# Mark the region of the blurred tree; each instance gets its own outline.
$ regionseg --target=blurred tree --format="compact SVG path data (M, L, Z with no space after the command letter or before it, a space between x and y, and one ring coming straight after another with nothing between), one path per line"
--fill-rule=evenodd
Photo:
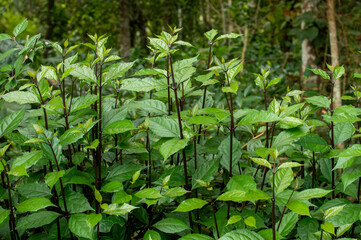
M129 8L129 4L128 0L120 0L119 3L119 17L120 15L119 22L120 40L120 44L121 56L126 57L128 57L130 53L131 43L130 29Z

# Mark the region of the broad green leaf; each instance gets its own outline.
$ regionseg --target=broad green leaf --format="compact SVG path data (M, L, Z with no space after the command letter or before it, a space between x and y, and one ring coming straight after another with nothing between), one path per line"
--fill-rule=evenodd
M270 169L272 168L271 164L265 159L259 158L251 158L251 160L257 164L262 165L260 166L264 166Z
M171 188L164 193L163 192L163 196L170 197L176 197L185 195L188 191L181 187L173 187L175 188Z
M216 200L219 201L230 201L239 202L244 201L244 200L246 196L246 192L241 190L230 190L232 191L228 191L219 196Z
M355 129L352 123L348 122L344 122L346 123L339 123L334 126L334 141L335 145L336 145L350 138L351 138L355 131Z
M278 148L282 146L287 145L294 142L295 141L304 136L308 133L309 127L307 126L301 126L303 127L299 127L286 130L280 132L274 141L272 147L276 147Z
M102 214L90 213L86 218L86 222L89 228L91 229L96 225L102 220Z
M150 124L149 128L152 132L158 136L163 137L178 137L180 136L178 123L174 120L166 117L154 117L149 119Z
M167 88L167 86L163 81L154 79L155 78L146 78L142 79L138 78L131 78L129 79L124 79L122 82L121 89L124 90L139 92L148 92L154 89L162 89Z
M161 236L160 235L157 231L151 230L147 230L147 231L144 235L143 240L161 240Z
M156 228L161 231L167 233L175 233L180 232L185 230L190 229L184 222L178 219L172 218L167 218L163 219L154 224L153 227Z
M71 109L70 113L72 113L82 109L90 107L94 102L98 100L98 97L95 95L88 94L83 96L78 97L74 97L72 102Z
M24 217L20 218L19 219L16 225L16 229L23 229L21 230L36 228L49 224L55 220L60 214L55 212L49 211L41 211L39 212L33 213Z
M23 197L30 198L46 197L50 197L52 195L50 190L48 186L44 183L28 183L19 186L15 188Z
M23 32L24 32L28 25L28 22L26 18L25 20L24 20L20 23L13 29L13 33L14 37L16 37L22 33Z
M67 130L59 137L60 143L60 144L64 146L69 145L78 141L79 139L83 138L84 134L82 130L78 127L74 127Z
M330 101L327 97L323 96L312 96L314 97L305 98L305 100L309 103L318 107L325 108L325 109L329 109L331 101L330 103Z
M330 78L328 74L324 71L320 69L310 69L313 73L320 76L324 79L326 80L330 80Z
M208 204L208 202L201 199L195 198L190 198L181 202L178 207L173 211L176 212L188 212L193 210L202 208L204 205Z
M167 141L162 144L159 150L160 153L163 157L165 162L171 155L183 149L187 146L188 142L188 139L184 139L174 138Z
M345 68L342 66L337 67L334 71L334 79L336 80L342 77L342 76L345 72Z
M302 166L302 164L295 162L285 162L287 163L282 163L278 168L278 170L288 168L298 167Z
M146 99L148 100L139 101L135 101L128 105L126 106L129 108L135 108L145 112L148 113L156 115L166 115L168 112L166 105L162 102L158 100L152 99Z
M17 205L16 206L17 211L21 212L32 211L37 211L44 208L51 206L55 206L49 199L41 197L37 198L33 198L26 200L22 202Z
M227 74L228 74L229 81L232 82L242 69L243 67L243 63L241 62L237 64L236 67L232 68L233 69L228 70ZM237 85L238 87L238 84Z
M56 183L59 179L60 178L65 174L65 171L63 170L59 171L55 171L47 173L47 175L45 177L45 182L50 188L51 190L52 188Z
M307 189L301 192L296 192L291 200L291 201L302 200L306 200L316 198L321 198L325 196L331 192L333 191L331 190L326 190L319 188L316 188L312 189Z
M5 93L7 94L0 96L7 102L15 102L19 104L27 104L36 103L40 103L40 102L37 96L34 94L30 92L20 91L11 91L13 92Z
M211 240L215 239L211 237L203 234L194 233L192 234L188 234L178 239L181 240Z
M220 238L218 239L221 240L263 240L265 239L258 234L258 233L251 231L247 229L238 229L227 233Z
M210 43L211 42L212 42L214 38L218 33L218 30L214 29L211 30L205 33L204 34Z
M119 205L115 203L116 204L112 203L114 204L110 204L103 212L103 213L111 215L123 215L128 213L137 208L138 207L135 207L126 203L125 203L120 206Z
M103 129L103 132L110 135L122 133L128 131L135 129L134 125L133 125L132 121L128 120L120 120L115 122L114 122L110 124Z
M192 177L192 189L198 188L201 187L197 181L195 180L201 180L207 182L209 182L214 179L214 177L216 174L218 170L219 166L219 158L216 158L216 159L205 161L201 166L196 169Z
M233 81L229 87L228 86L226 87L222 87L222 92L227 93L229 92L232 93L236 94L238 90L239 86L237 82L235 80L234 83Z
M159 191L153 188L146 188L144 189L143 189L135 193L135 196L139 198L156 199L161 198L162 196L159 192Z
M221 143L218 148L218 154L220 157L220 162L223 167L228 170L229 170L229 168L230 162L229 164L230 158L230 137L226 137ZM241 146L240 142L235 138L233 136L232 157L232 166L234 169L242 155Z
M160 39L156 38L147 38L150 40L150 44L156 49L161 51L162 52L167 52L169 51L169 47L168 47L167 43Z
M16 176L17 177L24 176L28 176L26 169L25 164L21 164L23 165L19 165L12 168L11 169L8 173L10 175Z
M97 78L95 75L93 70L88 66L77 64L76 64L74 69L73 70L70 74L75 77L81 80L84 80L88 82L89 83L97 83Z
M329 218L327 221L333 223L335 227L337 227L348 224L352 224L360 219L361 207L361 205L359 204L350 203L343 207L343 208L338 214L334 216Z
M16 128L17 128L23 119L25 115L25 111L23 107L21 110L14 112L6 116L0 120L0 138L5 135L9 134L10 133Z
M267 85L266 89L268 89L270 86L275 85L279 83L281 79L279 78L275 78L271 80Z
M110 182L106 184L102 187L100 191L109 192L118 192L119 190L123 190L123 184L121 182L117 181L114 181Z
M292 201L286 205L290 210L300 215L305 215L311 217L310 215L309 208L307 204L301 201Z
M69 221L68 226L71 232L77 236L83 238L89 239L93 239L92 235L93 231L88 225L88 223L87 219L88 215L81 213L79 214L75 214L71 215Z
M102 85L104 85L109 81L122 77L134 64L134 62L127 63L123 62L125 63L117 63L110 66L109 70L106 74L103 81Z
M334 225L330 222L325 222L327 223L321 224L321 229L323 229L325 231L334 235L335 233L335 229Z
M293 229L298 221L298 214L294 212L290 212L290 213L285 214L280 224L278 231L282 236L286 237ZM277 222L276 226L278 226L279 222Z
M7 34L3 33L1 33L0 36L0 42L4 40L12 39L11 38L11 36Z
M132 195L128 195L124 190L121 190L119 191L114 194L113 203L123 204L124 203L130 203L128 202L132 199Z
M4 61L3 60L8 57L14 52L20 49L17 48L13 48L6 51L6 52L0 55L0 61ZM8 71L11 71L13 68L12 64L11 66L10 64L9 67Z
M271 228L267 229L264 229L258 232L257 232L260 236L264 238L264 240L272 240L273 238L273 233ZM276 240L280 240L283 239L283 235L282 237L276 230Z
M341 236L349 230L353 224L347 224L343 225L337 228L336 236L339 237Z
M216 118L208 116L194 116L190 118L187 122L190 124L199 124L203 125L212 124L217 124L217 122Z
M256 228L256 219L252 216L247 217L245 220L244 218L244 223L248 226Z
M76 192L70 192L65 195L65 196L67 208L70 214L71 213L79 213L84 212L90 210L94 210L90 205L87 199L83 194ZM62 197L60 197L59 200L59 204L63 211L65 210L64 206L64 202Z
M281 128L286 129L288 129L296 127L304 124L304 121L298 118L292 117L283 117L278 124Z
M5 219L9 216L10 212L10 210L7 210L0 208L0 224L2 224Z
M284 168L278 170L275 175L275 181L274 179L275 185L275 193L276 195L280 193L286 189L292 182L294 180L292 168Z
M341 178L343 185L343 189L345 190L348 186L361 177L361 164L356 164L358 165L353 165L350 167L344 170L341 176Z
M227 224L228 225L230 225L238 222L242 220L242 216L240 215L236 215L232 216L228 219Z
M345 158L350 157L357 157L361 156L361 145L357 144L356 144L342 151L335 156L337 157L341 157Z
M324 138L321 137L317 134L307 134L307 135L299 139L296 143L300 145L306 149L308 149L314 152L324 152L330 149L330 147L329 145Z
M330 218L337 215L337 214L341 212L345 205L340 205L342 206L337 206L327 209L325 212L324 220L326 221Z
M131 179L134 173L144 168L143 166L132 164L123 164L125 165L120 165L112 168L110 169L106 178L107 181L116 181L123 182L123 181Z
M297 232L300 237L301 240L317 240L316 236L314 236L314 234L319 228L319 224L316 219L310 218L304 218L299 221L297 229Z
M230 190L237 190L246 191L256 189L257 186L252 176L248 175L234 175L227 184L227 189Z
M225 39L230 39L237 38L241 36L240 34L232 33L228 33L230 34L226 34L222 35L215 39L215 41L217 41Z
M272 122L281 120L279 117L274 114L274 113L262 110L260 111L255 110L251 110L246 114L244 118L242 118L238 125L251 125L256 123L265 122Z

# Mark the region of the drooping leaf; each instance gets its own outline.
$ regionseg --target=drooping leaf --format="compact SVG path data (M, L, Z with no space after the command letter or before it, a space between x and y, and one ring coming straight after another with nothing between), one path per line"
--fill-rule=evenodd
M128 131L135 129L134 125L133 125L132 121L128 120L120 120L115 122L114 122L106 126L103 130L104 133L106 134L110 134L110 135L122 133Z
M29 229L36 228L49 224L55 220L60 214L55 212L49 211L42 211L34 213L33 213L19 219L16 225L16 229Z
M25 111L23 107L21 110L15 112L8 115L0 120L0 137L6 135L14 130L20 124L23 119L25 115Z
M122 77L134 64L134 62L127 63L123 62L125 63L117 63L112 65L109 69L104 78L104 80L102 84L104 85L109 81Z
M292 182L294 178L293 176L293 172L291 168L283 168L285 169L280 169L276 172L275 177L275 181L274 179L275 185L275 193L276 195L280 193L286 189Z
M159 151L163 157L165 162L171 155L183 149L187 146L188 142L188 139L184 139L174 138L163 143L160 148Z
M90 205L87 199L83 194L75 192L70 192L65 195L66 203L69 213L81 213L90 210L94 210ZM59 202L59 204L63 211L65 210L64 206L64 202L62 197L60 197Z
M154 224L153 227L156 228L161 231L167 233L175 233L183 231L189 229L189 227L182 221L178 219L172 218L167 218L163 219Z
M298 221L298 214L294 212L290 212L290 213L285 214L280 224L278 231L282 236L286 237L293 229L296 225ZM277 222L276 226L278 226L279 222Z
M5 93L7 94L0 96L7 102L15 102L19 104L27 104L36 103L40 103L40 102L37 96L34 94L30 92L20 91L11 91L13 92Z

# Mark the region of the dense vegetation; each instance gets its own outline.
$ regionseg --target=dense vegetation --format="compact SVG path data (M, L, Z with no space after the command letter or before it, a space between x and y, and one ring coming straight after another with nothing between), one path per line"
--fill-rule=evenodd
M29 24L26 20L15 27L11 35L1 33L0 40L9 47L1 56L1 106L7 117L0 119L0 134L1 140L0 235L6 239L220 239L356 239L360 237L360 221L361 207L359 203L361 170L360 161L361 151L359 121L360 110L358 106L361 94L355 86L352 94L342 97L348 105L335 107L333 93L335 82L345 74L345 67L327 65L327 69L310 69L314 74L327 82L331 95L304 97L304 92L290 87L283 93L285 80L268 67L240 81L244 63L239 58L229 59L227 54L214 54L216 49L237 40L241 35L233 33L220 35L215 29L207 32L203 35L208 44L207 51L199 51L197 46L178 39L180 29L174 28L150 38L148 43L153 55L143 60L123 61L107 47L107 36L89 35L89 42L71 46L67 41L60 43L44 40L40 34L22 40L19 36ZM60 61L40 66L33 60L42 56L52 48Z

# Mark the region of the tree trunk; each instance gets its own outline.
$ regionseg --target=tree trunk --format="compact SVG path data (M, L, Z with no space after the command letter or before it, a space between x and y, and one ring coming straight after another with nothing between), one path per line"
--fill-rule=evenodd
M329 29L330 45L331 52L332 66L336 66L339 62L338 50L337 33L335 17L334 0L327 0L327 16ZM337 79L335 83L334 89L335 107L336 108L340 106L341 106L342 102L341 101L341 84L340 79Z
M130 29L129 8L129 4L128 0L121 0L119 1L120 5L120 22L119 26L120 30L120 44L121 54L119 54L123 57L129 57L130 53L131 43Z
M302 66L301 81L302 89L305 90L316 87L317 85L317 76L312 74L307 78L305 78L304 74L306 70L307 67L315 68L315 66L314 62L316 58L316 55L314 47L312 42L308 39L304 39L302 42ZM306 12L313 11L315 10L315 6L313 5L312 0L302 0L302 14ZM306 25L305 21L302 21L301 25L301 29L304 30L306 26L304 25Z

